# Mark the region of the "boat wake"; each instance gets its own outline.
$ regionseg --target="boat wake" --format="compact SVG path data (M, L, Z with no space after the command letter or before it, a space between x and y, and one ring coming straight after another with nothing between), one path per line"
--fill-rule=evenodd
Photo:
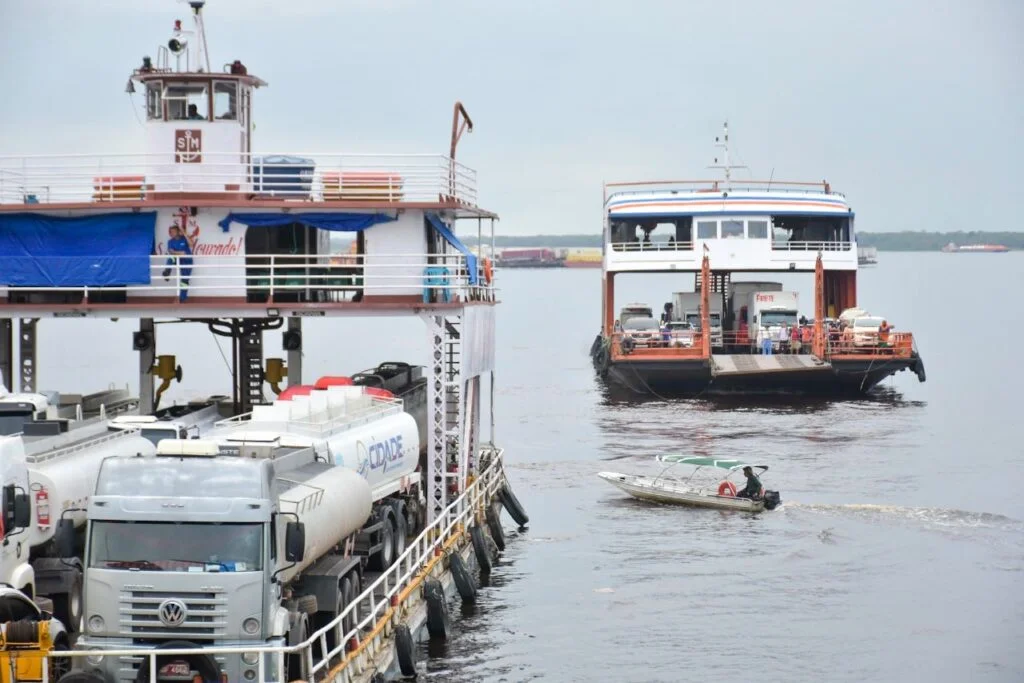
M998 514L982 512L974 512L955 509L910 507L881 504L826 504L786 502L783 507L788 510L792 509L827 514L853 515L872 520L886 520L915 522L926 526L953 529L988 529L1024 533L1024 521Z

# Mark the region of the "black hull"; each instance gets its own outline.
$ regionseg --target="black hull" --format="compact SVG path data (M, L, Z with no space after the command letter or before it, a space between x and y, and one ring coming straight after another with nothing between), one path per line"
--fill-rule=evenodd
M908 359L862 360L833 360L830 365L822 368L778 371L714 373L709 360L652 360L612 362L599 339L594 344L591 354L597 374L607 382L627 389L639 395L658 395L668 397L692 397L710 394L769 394L774 393L826 397L861 397L889 377L905 369L916 373L920 381L925 381L923 362L918 355Z

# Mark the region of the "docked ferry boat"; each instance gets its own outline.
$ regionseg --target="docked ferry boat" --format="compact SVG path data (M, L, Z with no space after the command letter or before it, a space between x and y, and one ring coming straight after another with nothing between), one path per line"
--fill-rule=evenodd
M728 156L728 125L718 145L725 149L722 181L644 181L605 184L602 328L590 350L596 372L611 383L642 394L681 394L778 391L831 395L864 393L894 373L910 369L924 382L924 367L910 331L893 329L887 320L858 307L857 285L858 255L852 207L829 183L733 181ZM618 305L615 285L623 278L655 273L689 274L692 290L665 293L665 305ZM800 304L798 292L783 291L782 283L770 281L773 273L802 273L814 277L814 300Z
M499 517L502 503L521 525L527 519L508 488L501 447L494 445L482 380L494 392L495 271L489 258L478 258L456 235L467 224L479 243L486 228L492 243L496 215L477 204L476 172L455 160L457 144L473 124L463 104L455 102L448 154L255 153L253 120L257 94L269 86L238 59L213 68L203 25L204 0L190 0L192 27L176 21L166 43L131 70L128 91L141 90L146 112L138 155L0 156L0 367L22 383L10 390L30 395L47 364L36 343L50 319L138 319L124 352L138 354L139 414L153 415L170 383L188 383L188 361L160 351L157 321L196 323L233 342L231 415L244 447L183 439L180 445L160 440L164 455L182 463L158 476L204 471L197 490L171 489L157 521L227 507L268 530L255 536L257 558L243 566L209 565L158 573L142 547L130 570L136 573L111 614L103 579L71 543L67 558L86 572L82 622L65 625L80 636L71 658L34 640L51 665L50 680L107 683L142 680L361 681L416 673L417 641L450 636L449 599L474 600L476 584L466 567L490 568L494 550L506 546ZM411 369L391 363L355 377L324 377L304 385L303 320L330 319L336 333L359 336L358 318L402 315L423 320L430 361L423 382L426 423L394 435L358 412L371 394L395 423L410 399L388 382ZM302 527L303 517L349 499L324 488L345 480L346 490L371 490L359 478L388 471L415 449L413 469L365 499L369 522L343 541L330 516ZM253 502L226 495L218 503L213 492L228 489L243 461L266 458L262 473L273 477L278 456L303 465L273 485L249 487ZM357 469L345 469L331 445L334 437L355 439ZM247 571L245 586L264 585L252 611L230 592L243 590L235 571ZM264 358L263 336L275 330L282 335L283 358ZM284 490L302 494L301 503L267 513ZM124 478L109 484L127 497L147 495ZM86 344L69 343L65 353L90 353ZM338 254L331 237L354 238ZM109 513L142 513L136 502Z

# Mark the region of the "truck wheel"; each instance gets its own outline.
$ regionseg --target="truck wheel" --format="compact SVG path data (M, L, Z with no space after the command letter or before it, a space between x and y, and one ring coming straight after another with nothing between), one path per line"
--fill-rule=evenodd
M371 559L372 568L378 571L384 571L392 564L394 545L392 525L389 519L385 518L383 521L380 532L380 540L381 546Z
M49 679L53 681L57 681L61 680L63 676L70 672L73 660L69 657L50 657L49 662L50 666ZM62 635L54 644L51 652L68 652L70 649L67 639Z
M69 633L76 633L80 631L82 618L82 592L83 584L81 572L75 572L71 585L67 593L57 594L54 603L54 614L65 626Z
M317 599L315 595L300 595L295 600L295 610L299 612L304 613L310 616L314 615L318 610Z
M351 577L347 575L342 581L340 593L340 603L338 607L338 615L351 604L355 596L355 593ZM340 625L340 631L338 635L339 642L348 633L354 629L357 619L357 614L353 610L347 617L343 619Z
M308 674L305 670L305 658L302 651L298 651L293 654L290 654L285 657L285 667L286 677L289 681L297 679L308 680ZM288 645L297 645L303 643L309 636L309 623L307 614L300 614L298 627L295 632L295 639Z
M395 526L393 530L394 545L393 556L393 560L397 561L406 548L407 529L404 515L400 514L396 514L392 521Z

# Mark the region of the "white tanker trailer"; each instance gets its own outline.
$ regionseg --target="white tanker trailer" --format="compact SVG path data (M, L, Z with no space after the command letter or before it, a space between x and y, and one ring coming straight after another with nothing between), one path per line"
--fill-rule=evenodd
M326 461L359 474L370 485L374 513L357 538L358 551L368 557L371 569L382 570L405 550L407 535L418 533L425 519L420 452L419 428L415 418L403 410L403 401L378 388L348 385L330 385L323 388L303 387L299 392L282 392L283 397L268 405L254 407L251 413L221 422L203 438L223 444L236 444L259 441L269 435L279 439L282 446L311 447Z

